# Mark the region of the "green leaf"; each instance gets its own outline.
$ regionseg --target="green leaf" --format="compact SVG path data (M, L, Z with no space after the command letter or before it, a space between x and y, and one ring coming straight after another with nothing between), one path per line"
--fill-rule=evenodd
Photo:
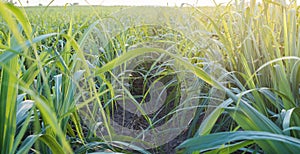
M39 140L40 140L48 146L54 154L62 154L67 153L60 145L56 140L55 138L49 135L44 135L40 136Z
M248 141L244 141L231 144L226 145L222 145L222 147L215 150L213 150L205 153L208 154L226 154L233 153L238 150L243 148L244 147L245 147L254 143L253 141L249 140Z
M67 152L60 146L56 140L56 139L49 135L44 135L40 134L38 135L31 135L27 137L26 138L23 142L19 149L18 150L17 154L19 154L28 153L28 152L36 141L39 140L40 140L44 143L51 149L52 153L57 154L63 154Z
M17 100L18 80L17 78L18 74L17 75L18 67L18 61L17 57L12 58L9 62L2 66L0 86L0 131L2 135L0 135L0 147L1 145L0 153L6 153L8 154L12 152L12 151L14 140L16 128L16 115L17 103L16 105Z
M57 33L51 33L49 34L41 35L35 38L31 41L27 41L23 44L18 46L11 49L8 49L3 52L0 56L0 64L2 64L6 63L12 59L12 58L18 54L22 53L20 52L22 51L29 47L35 43L39 42L50 37L57 35Z
M15 7L15 6L8 3L7 2L6 6L14 15L18 20L21 24L28 39L29 38L30 40L32 32L31 26L27 18L21 10L17 7Z
M267 142L271 142L274 146L270 147L264 147L263 150L269 151L269 150L265 148L276 148L272 150L274 151L278 151L276 153L283 153L288 151L293 153L297 153L300 149L300 140L292 137L278 134L274 134L269 132L247 131L239 131L235 132L224 132L211 134L203 136L199 136L189 139L185 141L176 148L179 149L183 149L183 148L187 150L187 152L192 152L198 150L202 152L216 149L221 148L224 144L228 145L232 143L232 142L241 141L247 141L252 140L255 142L259 141L263 143L269 141ZM284 149L277 148L279 147L276 146L283 147L278 145L285 145Z

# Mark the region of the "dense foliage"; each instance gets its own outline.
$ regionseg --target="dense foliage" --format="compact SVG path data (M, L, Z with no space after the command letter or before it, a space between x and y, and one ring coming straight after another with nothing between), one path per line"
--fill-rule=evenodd
M122 21L112 13L120 11L127 12L125 7L72 6L58 7L42 7L20 8L1 2L0 3L0 153L76 153L99 152L119 152L130 153L134 151L141 153L155 152L160 153L169 153L171 149L160 147L149 149L130 144L135 139L118 136L110 127L110 122L115 116L113 112L117 111L114 102L120 97L114 84L126 82L117 78L123 68L131 59L152 52L169 57L162 62L153 61L136 66L137 70L130 75L136 78L143 78L146 74L152 77L151 83L161 79L169 83L173 77L185 71L193 72L194 88L201 90L198 96L192 96L199 100L195 106L180 109L176 108L177 95L182 96L180 89L182 84L169 84L169 96L166 111L156 115L145 115L141 120L147 130L167 120L183 110L188 111L194 108L193 120L189 121L184 140L176 148L176 152L181 153L192 152L225 153L239 152L243 153L296 153L300 151L300 41L299 10L295 1L287 5L284 1L263 1L260 5L253 0L248 4L236 1L233 5L211 7L185 7L176 9L194 17L193 23L184 21L187 25L165 21L165 27L152 25L144 25L126 28L129 24L120 23L125 30L115 35L105 35L117 29L100 23L107 19ZM140 102L147 100L148 86L146 80L132 79L127 82L131 84L138 82L139 87L129 88L130 98L142 95L134 99ZM108 41L107 46L100 46L102 39L98 36L105 36ZM135 12L144 12L147 8L139 7ZM170 69L178 63L182 70ZM179 26L176 30L168 28L173 24ZM107 135L96 133L104 129ZM97 119L96 115L101 115L100 123ZM186 33L186 27L193 32ZM169 16L183 15L174 13ZM124 116L125 124L128 117Z

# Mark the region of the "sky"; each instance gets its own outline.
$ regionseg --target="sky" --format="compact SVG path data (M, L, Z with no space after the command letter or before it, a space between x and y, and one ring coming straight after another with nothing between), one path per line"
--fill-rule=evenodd
M137 5L137 6L141 5L168 6L166 5L173 6L179 6L183 3L187 3L193 5L198 4L196 5L205 6L212 6L214 5L213 0L53 0L55 1L51 4L55 6L60 5L64 5L67 3L78 3L81 5L89 5L87 4L96 5L131 5L129 6ZM46 5L52 0L20 0L23 6L35 6L39 4ZM227 3L231 0L214 0L218 3ZM17 2L17 5L20 5L18 1L19 0L13 0Z

